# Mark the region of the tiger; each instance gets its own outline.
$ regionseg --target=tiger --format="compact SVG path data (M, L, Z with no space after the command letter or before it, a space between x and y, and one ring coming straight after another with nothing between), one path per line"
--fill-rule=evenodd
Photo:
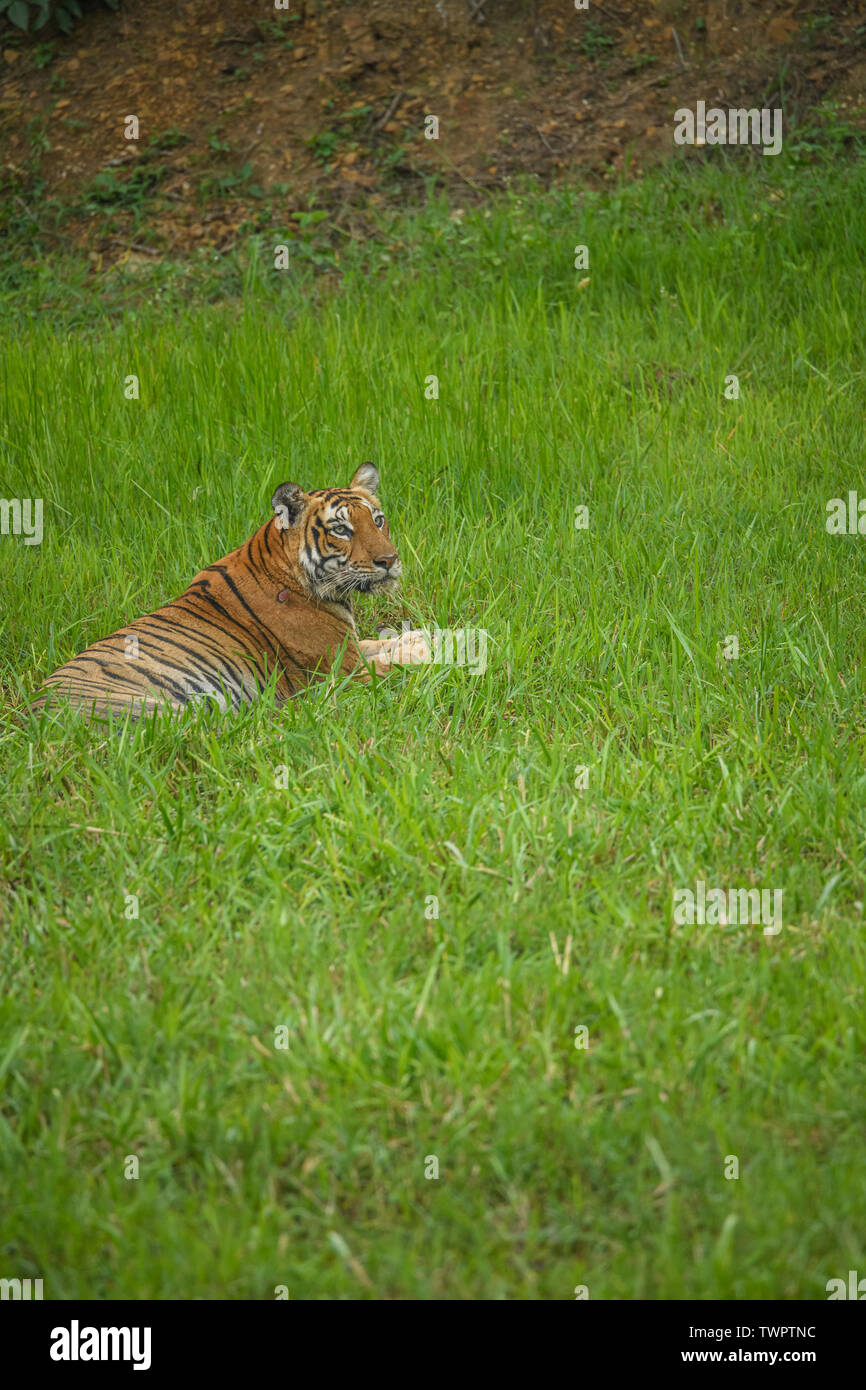
M347 489L330 488L305 491L293 481L280 484L271 496L272 515L242 546L199 572L179 597L91 645L48 675L30 706L37 715L62 703L87 716L130 715L134 720L162 708L177 712L195 703L211 701L222 711L254 703L275 680L275 704L282 704L314 680L333 672L370 683L373 670L382 677L396 665L420 664L431 659L425 633L406 630L400 638L359 640L351 605L353 594L394 594L398 589L402 566L378 497L379 471L372 462L359 465Z

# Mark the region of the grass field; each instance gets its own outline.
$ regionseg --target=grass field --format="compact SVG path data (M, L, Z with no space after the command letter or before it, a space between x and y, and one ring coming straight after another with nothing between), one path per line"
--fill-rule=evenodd
M344 253L323 279L308 248L279 273L263 243L224 272L156 266L151 279L115 277L101 298L62 266L47 265L3 294L0 393L3 497L44 498L43 544L1 536L3 720L0 1277L43 1277L45 1297L220 1298L407 1298L617 1298L824 1298L827 1279L866 1269L864 942L864 539L826 531L827 502L863 489L865 165L800 165L781 160L678 166L610 194L539 193L462 214L437 203ZM381 621L485 630L489 659L482 675L446 665L398 672L377 685L213 721L152 722L109 736L70 720L42 730L22 716L38 680L76 650L169 598L262 523L276 483L339 484L372 458L405 571L401 597L357 606L364 637ZM707 886L783 890L783 927L677 924L674 892ZM589 247L589 269L574 269L575 245Z

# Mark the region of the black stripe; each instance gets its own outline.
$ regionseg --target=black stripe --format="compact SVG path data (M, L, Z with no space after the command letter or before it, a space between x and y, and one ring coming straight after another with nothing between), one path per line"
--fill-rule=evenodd
M242 679L245 669L239 665L233 665L230 657L221 646L205 635L192 628L165 618L160 611L149 615L138 621L143 625L141 630L148 631L146 624L152 623L167 627L171 631L177 630L194 640L201 643L205 650L216 656L218 662L225 663L233 673ZM231 657L252 660L249 653L240 654L232 651ZM169 638L164 638L182 650L191 651L180 643ZM204 660L199 652L193 652L198 661ZM200 619L210 626L218 626L205 619Z
M195 668L191 669L186 665L174 663L161 655L164 649L164 644L169 644L193 658L199 668L205 672L210 673L218 679L226 674L228 669L227 665L214 665L205 660L201 653L175 640L158 633L152 634L153 642L140 642L141 646L153 648L163 664L174 670L196 677L200 672ZM237 686L237 673L231 672L232 683L243 693L243 685ZM143 626L136 631L146 632L147 628ZM139 620L144 624L148 619Z
M189 613L197 622L212 628L217 632L223 636L229 636L222 624L216 622L205 614L201 612L196 608L186 607L179 599L169 604L165 605L163 609L158 610L161 616L165 608L176 608L185 613ZM249 630L223 610L227 618L237 627L244 636L249 637L250 635ZM253 663L257 661L258 653L255 648L246 647L240 644ZM188 596L193 600L204 601L205 596L198 594L192 594ZM180 597L186 597L186 594Z
M276 649L277 663L280 664L280 657L284 651L280 642L271 629L264 623L241 595L233 581L224 568L218 565L209 567L220 574L224 582L236 599L251 616L257 625L268 635ZM305 669L288 653L284 653L298 670L302 671Z

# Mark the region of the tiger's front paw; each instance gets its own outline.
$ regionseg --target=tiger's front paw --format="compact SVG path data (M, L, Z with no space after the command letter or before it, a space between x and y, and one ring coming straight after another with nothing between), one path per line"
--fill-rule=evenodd
M428 634L421 630L411 630L393 637L362 641L358 644L365 658L372 662L379 676L388 674L392 666L430 664L432 657Z
M428 634L422 630L411 630L389 639L382 641L383 653L394 665L407 665L430 664L432 657Z

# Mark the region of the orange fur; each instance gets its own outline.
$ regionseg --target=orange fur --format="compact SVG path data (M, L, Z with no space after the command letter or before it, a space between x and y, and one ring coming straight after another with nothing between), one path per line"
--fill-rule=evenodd
M369 681L368 658L383 675L395 656L376 642L359 644L349 601L353 592L395 591L401 566L377 499L378 473L371 463L358 468L349 488L304 492L294 484L282 484L271 499L275 514L245 544L199 573L177 599L98 641L49 675L33 704L38 710L60 699L87 714L141 714L166 706L178 709L202 699L213 699L223 708L255 701L276 671L276 700L288 699L312 679L329 672L342 648L339 671Z

